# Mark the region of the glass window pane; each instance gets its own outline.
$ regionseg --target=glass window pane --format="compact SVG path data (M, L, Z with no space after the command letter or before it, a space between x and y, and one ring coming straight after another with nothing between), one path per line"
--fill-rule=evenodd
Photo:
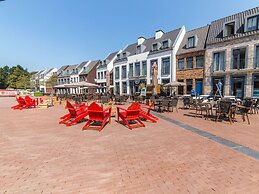
M135 63L135 76L140 76L140 63L138 62L139 63Z
M147 65L146 61L143 61L142 64L142 74L143 76L147 75Z
M196 59L196 68L203 68L204 64L204 57L202 56L197 56Z
M162 58L162 63L161 74L164 75L169 75L170 73L170 58L164 58L163 60Z
M186 68L189 69L193 68L193 57L188 57L186 60Z
M131 64L133 63L129 64L129 77L133 77L133 64Z
M178 68L179 70L184 69L184 59L179 59L178 62Z

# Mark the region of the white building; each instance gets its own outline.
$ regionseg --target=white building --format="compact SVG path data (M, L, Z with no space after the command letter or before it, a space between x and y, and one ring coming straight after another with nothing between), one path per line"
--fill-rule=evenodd
M37 85L36 83L37 88L35 89L39 90L44 93L48 93L49 92L47 87L46 84L46 83L50 78L52 76L56 73L57 73L57 69L56 68L53 68L49 69L40 71L36 74L35 78Z
M96 69L96 80L95 80L97 84L101 86L100 90L99 88L98 91L100 93L105 93L106 91L106 74L107 70L110 74L111 78L112 78L113 69L113 65L115 58L116 60L116 55L122 51L118 51L116 52L110 53L104 60L100 61ZM112 81L111 84L112 85L113 85Z
M114 66L113 70L114 74L114 88L115 94L124 94L133 95L139 91L139 86L141 83L145 84L152 84L152 66L155 62L158 67L158 83L162 84L177 80L176 79L176 54L182 41L185 34L185 27L181 27L181 28L165 33L161 30L156 31L155 36L146 40L144 37L139 37L137 43L132 44L126 47L122 52L118 54L114 62Z

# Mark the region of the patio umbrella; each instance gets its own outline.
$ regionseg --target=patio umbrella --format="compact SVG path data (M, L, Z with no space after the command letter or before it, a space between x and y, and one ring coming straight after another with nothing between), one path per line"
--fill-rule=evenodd
M82 82L71 83L69 84L65 84L65 87L70 88L81 87L94 88L98 88L99 86L93 83L88 82L84 81L80 81Z
M175 87L182 86L186 86L186 83L182 82L174 81L173 82L165 84L164 87Z
M110 93L110 73L107 69L106 74L106 92L109 93Z
M156 61L152 66L153 70L153 74L152 79L153 77L153 83L154 87L153 92L154 95L157 95L158 81L158 67Z
M62 88L66 88L66 86L64 85L57 85L53 87L57 89Z

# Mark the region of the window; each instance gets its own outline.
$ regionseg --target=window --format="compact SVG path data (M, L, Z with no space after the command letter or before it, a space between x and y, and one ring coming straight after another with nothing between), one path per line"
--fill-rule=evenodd
M115 70L115 79L119 79L119 67L116 67Z
M153 52L154 51L157 51L158 49L158 44L156 43L154 43L152 47Z
M237 49L233 50L233 61L232 61L233 63L232 68L235 69L244 69L246 65L246 48L240 48L242 49Z
M255 60L255 68L259 68L259 46L256 46Z
M169 43L168 40L166 40L162 42L162 46L164 49L169 47Z
M101 79L104 79L103 72L101 72Z
M235 22L233 22L225 24L224 30L223 34L224 32L224 37L231 36L235 34Z
M122 54L124 59L125 57L126 59L126 52L125 52Z
M122 79L125 79L126 77L126 72L127 74L126 70L126 66L122 66Z
M100 72L98 72L98 79L100 79Z
M212 92L214 96L216 93L218 94L216 95L220 95L219 92L217 92L217 84L221 82L222 83L221 92L222 96L224 93L224 77L213 77L212 80Z
M104 79L106 79L106 71L104 71Z
M169 75L170 73L170 58L169 57L167 58L163 58L162 61L161 74L164 75Z
M120 83L118 82L115 84L116 94L120 94Z
M129 77L133 77L133 64L131 64L133 63L129 64Z
M225 67L225 58L224 60L225 56L225 52L217 52L219 53L214 53L213 58L213 71L223 71Z
M247 31L251 31L256 30L258 29L258 25L259 19L258 21L258 16L252 16L254 17L249 17L247 20Z
M186 59L186 68L188 69L192 69L193 67L193 57L189 57L187 58Z
M187 88L186 86L187 92L186 90L187 94L191 94L192 87L193 85L193 81L191 79L187 79L186 82L186 84Z
M142 76L146 76L147 74L147 63L148 62L144 61L142 63Z
M178 59L178 70L183 70L184 68L184 59Z
M196 59L196 68L203 68L204 64L204 56L197 56Z
M139 63L135 63L135 74L136 78L138 76L140 76L140 63L138 62Z
M187 44L187 48L191 48L195 47L195 37L193 36L191 37L189 37L188 40Z
M127 83L126 82L122 82L122 93L125 94L127 93Z
M254 81L253 88L254 86L253 91L253 96L255 97L259 97L259 75L254 75L253 79Z
M178 95L184 95L184 86L178 86ZM178 80L178 82L184 82L184 80Z
M140 54L141 52L141 46L139 45L138 44L136 54Z
M117 55L117 59L120 59L120 56L122 55L118 54Z

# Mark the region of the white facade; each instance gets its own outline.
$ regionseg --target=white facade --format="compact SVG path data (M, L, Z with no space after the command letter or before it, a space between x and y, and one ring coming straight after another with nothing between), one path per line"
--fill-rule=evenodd
M128 95L134 95L137 89L134 86L134 81L136 80L146 84L152 84L152 77L151 73L152 63L155 59L158 67L158 84L162 84L163 80L169 82L176 80L176 54L178 50L186 32L184 25L180 30L177 37L172 44L169 49L162 50L157 52L151 52L151 50L146 50L139 54L134 54L129 56L124 60L115 63L113 68L114 88L114 92L121 95L126 93ZM170 70L167 74L162 74L162 64L163 60L170 60ZM164 33L160 30L155 33L155 40L158 39L163 40ZM136 46L142 45L145 41L144 37L140 37ZM138 63L140 64L140 75L135 75L136 71L135 68ZM122 70L126 65L126 78L122 78ZM133 63L133 76L129 76L130 72L130 67ZM146 64L146 72L147 73L143 74L143 64ZM119 67L119 77L116 78L116 71ZM125 82L127 86L127 93L125 90Z
M46 82L50 79L49 78L57 72L57 69L56 68L52 68L52 69L42 71L42 72L38 74L39 84L39 90L45 93L47 92Z

